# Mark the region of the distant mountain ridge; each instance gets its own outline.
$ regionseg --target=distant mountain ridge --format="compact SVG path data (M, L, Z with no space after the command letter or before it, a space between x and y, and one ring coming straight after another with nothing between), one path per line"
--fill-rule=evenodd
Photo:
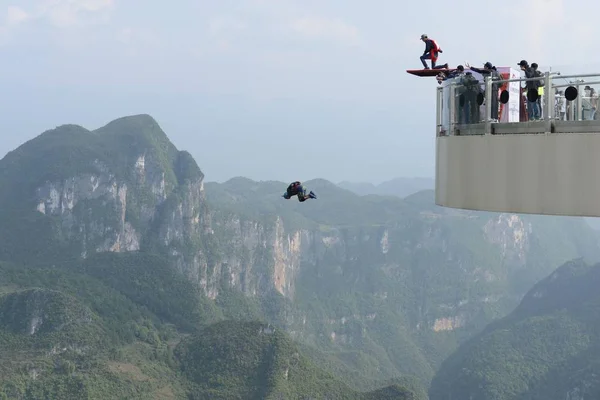
M368 182L357 182L343 181L338 183L337 185L360 195L367 195L371 194L382 195L394 195L402 198L417 192L424 190L435 189L435 178L417 177L410 178L404 177L399 177L381 183L376 185Z
M417 177L399 177L381 183L376 185L368 182L359 182L341 181L337 185L360 195L368 195L372 194L381 195L393 195L403 198L412 194L425 190L435 190L435 178ZM600 231L600 218L583 217L583 219L596 231Z

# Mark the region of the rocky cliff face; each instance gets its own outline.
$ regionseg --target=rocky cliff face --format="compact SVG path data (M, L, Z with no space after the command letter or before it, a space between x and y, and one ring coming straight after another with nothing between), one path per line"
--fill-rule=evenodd
M93 253L110 252L131 252L151 249L169 255L179 270L198 283L206 278L208 261L200 239L202 235L210 235L210 221L204 198L203 175L189 153L177 151L157 124L151 117L143 115L119 119L93 132L69 125L48 131L7 155L0 165L5 172L3 179L11 194L3 197L3 213L20 219L19 225L35 224L51 228L31 238L38 243L41 251L50 255L60 253L62 257L73 256L85 258Z
M186 258L188 239L201 236L209 226L204 199L203 175L196 177L168 190L165 180L165 172L146 165L147 155L141 152L131 166L133 181L117 177L106 164L97 159L92 161L93 172L79 174L58 180L45 182L35 190L36 210L41 214L58 218L57 233L80 249L81 256L85 258L89 252L124 252L141 250L142 242L155 237L161 245L167 248L181 271L197 281L206 262L201 251Z
M140 247L141 234L132 226L127 214L128 186L126 182L117 180L99 160L93 160L98 169L96 173L87 173L52 182L46 182L36 190L37 211L42 214L60 218L59 235L78 243L80 247L82 257L87 257L88 251L97 252L104 252L137 251Z
M287 313L287 329L294 337L310 343L332 346L339 349L367 349L371 340L384 347L392 365L403 373L415 373L426 378L454 347L495 319L508 314L525 293L512 289L518 280L523 287L529 287L562 263L580 255L562 240L563 232L554 237L546 222L511 214L472 213L438 209L431 200L403 212L396 220L372 226L328 226L325 230L321 221L311 213L315 208L293 209L310 218L316 218L317 226L306 228L285 227L284 220L298 218L282 208L276 218L247 220L236 214L219 212L213 218L213 229L224 237L229 248L224 272L230 285L252 297L272 289L295 304ZM207 195L213 209L225 208L226 196L216 194L218 185L210 184ZM596 239L591 235L588 242L579 245L598 255ZM237 194L240 188L232 187L229 194L237 208L242 201ZM558 246L560 257L548 256L543 249ZM384 338L380 331L391 328L396 329L395 338ZM567 229L585 231L587 226L581 221ZM429 355L424 357L414 348L428 348ZM214 296L218 293L218 286L211 286L208 291ZM396 356L391 348L395 346L403 348Z
M211 223L211 214L206 204L202 174L189 154L177 152L173 147L162 153L151 140L143 140L145 133L140 126L157 128L156 122L147 116L136 116L118 120L92 134L99 143L108 140L109 132L122 137L137 137L137 146L128 148L121 164L125 169L115 170L115 163L100 157L88 160L73 173L39 182L32 194L35 200L32 209L55 220L55 234L85 258L91 252L122 252L139 251L145 246L155 246L169 254L178 269L201 286L207 296L215 299L222 284L251 296L273 289L293 301L298 274L304 262L314 266L325 261L341 264L359 261L378 264L389 273L402 270L397 255L435 247L450 262L456 257L440 221L449 217L422 211L419 221L419 236L402 239L411 227L379 227L354 233L334 228L327 232L311 229L286 229L282 215L269 222L244 219L232 213ZM515 215L495 215L484 223L481 235L497 248L502 263L510 265L525 265L529 246L528 237L532 232L532 226ZM447 330L464 319L454 314L430 322L432 330ZM498 279L484 264L474 269L473 281ZM206 243L219 250L212 257ZM43 135L58 137L59 128ZM372 259L365 260L364 251L367 247ZM217 229L219 240L212 238ZM54 152L63 150L54 144ZM477 218L467 214L459 218Z
M303 252L302 244L307 243L311 236L309 232L299 230L287 232L280 217L270 224L244 219L234 215L230 215L222 219L214 218L213 231L217 231L222 239L221 248L230 250L222 252L221 259L214 268L215 274L218 270L222 276L216 276L203 287L208 295L213 298L218 294L218 286L223 278L228 287L238 290L249 296L256 296L264 293L273 290L290 299L294 298L295 278L299 271Z
M382 227L364 228L357 232L342 228L333 228L326 231L303 229L285 229L281 215L272 223L244 220L232 214L228 219L216 220L212 228L221 231L232 251L225 255L229 285L249 295L257 295L259 288L266 290L271 287L284 296L293 299L298 275L305 266L326 263L345 264L360 261L376 266L390 276L402 277L408 270L401 272L408 267L399 257L419 250L434 250L443 256L442 262L455 262L457 267L455 272L467 274L466 280L472 282L493 282L506 277L495 275L489 265L466 265L470 260L461 259L460 249L453 246L454 239L439 218L452 219L440 216L436 217L427 216L410 227ZM529 239L535 233L532 224L518 215L502 214L477 222L483 226L480 232L481 240L489 244L491 249L495 249L497 258L494 262L507 268L497 272L506 276L506 269L525 267L530 252ZM258 264L271 265L269 284L261 286L252 282L252 271ZM486 296L481 302L493 302L498 300ZM414 229L418 236L407 235L407 229ZM444 325L443 320L431 322L432 327L439 324ZM206 288L211 292L217 291L217 287ZM465 299L457 302L456 306L466 303ZM463 218L480 219L475 216L464 216ZM214 278L213 282L217 283L220 279ZM462 239L473 240L472 236ZM365 274L370 267L365 266ZM243 253L248 254L244 261Z

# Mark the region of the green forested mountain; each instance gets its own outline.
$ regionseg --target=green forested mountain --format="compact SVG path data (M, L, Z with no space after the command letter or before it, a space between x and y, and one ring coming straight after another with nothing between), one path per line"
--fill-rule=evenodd
M0 268L0 357L3 361L0 370L0 399L105 399L109 398L154 399L188 398L197 399L321 399L331 398L364 400L379 399L425 399L423 392L417 385L416 390L393 384L374 392L364 393L352 389L307 357L284 331L261 322L223 321L221 311L205 303L187 280L173 277L168 261L159 257L139 254L105 254L61 267L26 267L1 263Z
M2 360L0 388L0 398L13 399L60 399L161 398L160 393L184 394L183 384L179 382L176 371L170 367L176 361L172 355L172 347L178 336L167 320L163 322L147 308L131 300L134 294L150 296L161 291L160 282L142 277L132 279L127 270L135 266L134 257L124 258L115 255L96 262L100 268L107 263L115 267L111 274L122 282L122 287L129 287L129 293L112 287L82 271L82 265L34 267L4 263L0 265L1 296L0 301L0 356ZM141 265L158 270L166 266L154 259L141 260ZM172 290L167 286L168 296L175 297L181 288L175 286Z
M289 331L302 340L333 352L353 369L364 371L387 371L370 377L382 380L400 374L416 375L427 381L442 360L463 340L478 332L490 322L510 312L529 288L559 265L570 259L583 256L592 261L598 260L597 238L582 219L469 212L441 208L434 205L432 191L419 192L402 200L394 196L359 196L323 180L306 181L306 185L320 196L317 201L301 203L295 200L284 201L280 197L287 184L282 182L256 182L243 178L235 178L223 184L206 183L207 202L219 213L213 217L214 225L230 223L227 215L261 224L244 234L260 231L262 236L282 232L301 232L287 237L295 239L300 247L295 261L290 250L282 253L293 264L280 291L293 302L286 323ZM360 350L361 357L345 357L345 352Z
M0 161L0 281L3 361L1 387L8 398L168 398L242 396L250 394L319 399L337 392L341 398L396 398L397 393L425 399L425 389L440 364L457 346L481 331L487 324L510 313L533 284L567 261L581 256L591 262L600 260L598 240L582 219L465 212L435 207L432 191L422 191L401 200L398 196L360 195L321 179L305 182L320 198L303 203L280 198L289 182L257 182L238 177L222 184L204 183L204 175L189 153L177 150L150 115L123 117L93 132L72 124L55 128L22 145ZM209 373L205 366L217 361L200 349L220 345L224 353L223 368ZM275 336L253 336L255 325L274 327ZM267 372L256 370L239 373L250 362L270 366ZM282 365L289 365L289 379L281 378ZM305 387L308 381L316 383L311 395ZM244 385L233 389L235 379L244 380Z
M600 284L600 264L590 265L580 260L565 264L531 289L517 308L508 316L491 324L480 334L468 341L445 361L433 381L430 392L431 400L459 399L468 398L485 400L558 399L600 399L600 352L600 294L597 289Z
M281 330L272 326L254 322L238 322L229 320L213 324L180 345L176 353L185 376L192 382L191 399L302 399L322 399L329 398L366 400L375 399L415 399L414 392L397 385L392 385L371 393L358 393L338 381L330 374L316 367L298 349L292 340Z

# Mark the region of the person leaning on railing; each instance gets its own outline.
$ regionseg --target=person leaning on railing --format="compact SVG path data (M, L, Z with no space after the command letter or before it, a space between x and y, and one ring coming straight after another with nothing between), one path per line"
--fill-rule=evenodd
M538 106L537 99L533 101L530 101L529 93L532 89L536 94L540 84L537 80L533 80L529 81L526 81L527 97L527 111L529 120L540 120L540 110ZM521 70L525 72L526 78L535 78L535 71L531 68L526 60L522 60L517 64L520 66Z
M531 66L532 69L535 77L539 77L541 79L538 81L538 97L537 101L539 112L540 119L544 117L543 112L542 101L544 94L544 78L543 73L538 70L538 64L536 63L532 63Z
M482 94L482 91L479 80L473 76L471 72L465 72L464 75L461 75L458 94L459 98L459 105L462 109L463 123L468 124L481 122L480 109L477 100L479 94Z
M486 62L483 69L476 68L471 66L467 62L465 65L471 70L480 74L484 77L488 75L492 77L491 111L491 119L496 122L498 122L499 105L498 103L499 91L501 86L500 82L503 78L496 68L491 62Z
M440 85L445 81L449 79L451 79L462 76L464 72L464 68L462 65L458 65L455 71L451 72L447 74L445 72L441 72L436 75L436 79L439 85Z

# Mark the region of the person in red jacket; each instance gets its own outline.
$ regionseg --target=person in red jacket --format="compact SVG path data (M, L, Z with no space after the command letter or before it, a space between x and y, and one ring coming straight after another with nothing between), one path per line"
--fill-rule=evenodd
M447 69L449 64L444 64L436 67L436 63L439 54L443 52L435 40L429 39L426 34L422 34L421 39L425 44L425 50L423 54L420 58L425 70L429 68L425 60L431 60L431 69Z

